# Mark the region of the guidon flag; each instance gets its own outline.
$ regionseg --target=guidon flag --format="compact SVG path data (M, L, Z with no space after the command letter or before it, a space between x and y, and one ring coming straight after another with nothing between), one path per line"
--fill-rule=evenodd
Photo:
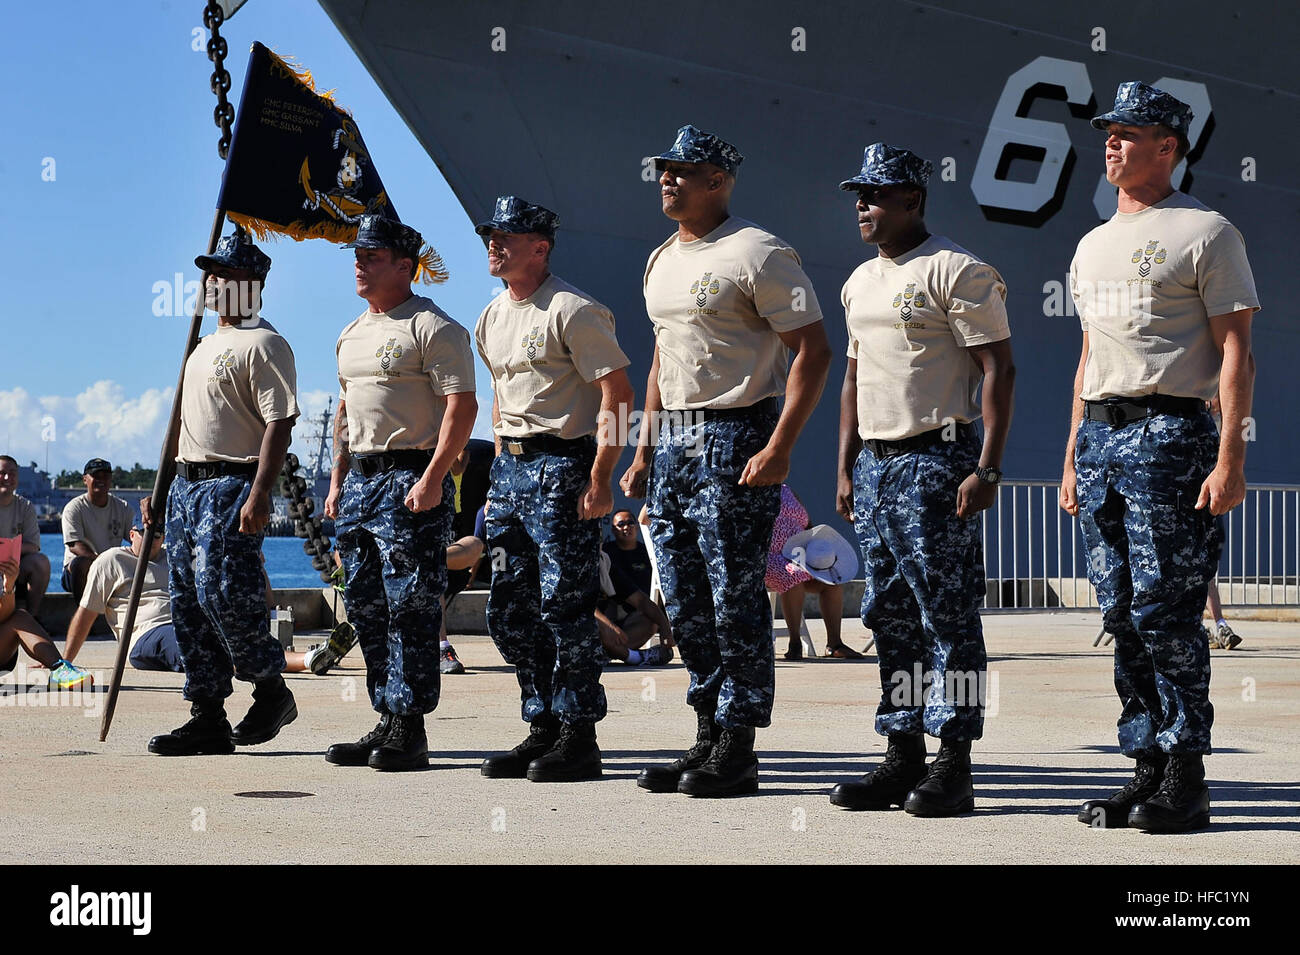
M218 205L229 218L263 240L276 233L297 239L324 238L338 243L355 240L361 215L376 214L400 221L351 112L334 102L332 90L318 94L311 72L284 59L259 42L253 42ZM421 250L416 276L427 283L444 282L448 276L439 253L426 244Z

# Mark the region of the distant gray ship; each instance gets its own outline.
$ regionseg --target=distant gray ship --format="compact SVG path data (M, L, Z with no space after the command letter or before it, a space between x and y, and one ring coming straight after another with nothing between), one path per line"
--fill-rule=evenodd
M613 307L640 394L653 344L640 290L647 253L673 230L661 211L648 157L668 147L678 126L690 122L735 142L745 155L732 210L782 236L800 251L825 313L832 346L842 356L846 339L838 291L852 268L873 253L859 241L852 201L836 184L857 170L864 145L877 139L908 146L936 163L926 223L999 268L1007 281L1018 367L1016 415L1005 463L1007 478L1059 479L1080 332L1064 282L1078 238L1114 211L1114 193L1102 180L1102 140L1087 120L1109 106L1119 82L1133 78L1156 83L1194 106L1193 149L1180 186L1232 220L1245 235L1264 309L1255 324L1257 434L1246 467L1251 483L1294 483L1300 476L1300 443L1290 438L1300 337L1283 285L1300 222L1296 51L1300 49L1300 14L1290 4L1132 1L1050 5L1015 2L697 2L685 5L524 1L495 3L320 1L334 22L436 163L473 220L486 218L498 193L515 193L556 209L563 219L555 270ZM800 442L791 478L816 521L832 519L839 386L845 362L836 360L825 397Z

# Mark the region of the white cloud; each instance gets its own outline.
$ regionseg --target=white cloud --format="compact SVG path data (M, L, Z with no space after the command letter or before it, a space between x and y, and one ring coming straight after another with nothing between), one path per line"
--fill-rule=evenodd
M126 468L138 462L149 468L157 464L174 390L151 388L131 396L123 384L106 378L73 395L32 395L22 387L0 391L0 453L12 454L24 467L33 461L45 467L48 436L48 461L51 474L66 469L79 470L88 458L100 456ZM298 397L302 414L296 424L291 449L303 459L314 457L320 414L338 396L330 390L303 391ZM491 386L480 388L478 414L472 434L491 441Z
M100 380L77 394L31 396L23 387L0 392L0 434L4 450L25 465L33 460L44 467L47 451L50 470L79 469L90 456L101 456L127 468L137 462L150 466L156 465L171 405L172 389L147 389L136 395L128 395L123 385L111 380Z
M312 390L297 394L298 402L302 415L299 420L299 424L309 418L318 417L328 404L333 409L332 402L338 397L336 392L324 390Z

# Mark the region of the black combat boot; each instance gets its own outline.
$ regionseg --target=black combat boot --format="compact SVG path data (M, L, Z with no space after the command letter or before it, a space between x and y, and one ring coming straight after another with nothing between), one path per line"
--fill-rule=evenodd
M423 714L391 715L387 737L373 749L368 758L367 765L380 771L399 771L425 768L428 764L427 741Z
M232 738L236 745L244 746L264 743L274 738L284 726L294 721L299 716L294 698L281 675L277 674L273 677L259 681L255 685L252 694L254 702L245 717L232 731Z
M924 780L909 793L904 803L904 810L911 814L928 817L960 815L974 810L974 802L970 756L971 742L942 740L939 751Z
M834 805L851 810L887 810L896 805L902 807L909 793L926 775L926 745L923 735L899 733L889 733L889 743L884 759L876 769L862 776L860 780L836 785L830 795L830 802Z
M350 766L367 766L371 752L386 740L392 720L391 714L384 712L375 728L354 743L337 743L330 746L325 755L326 761L337 765Z
M221 700L199 699L193 701L191 708L192 719L171 733L155 736L148 742L148 751L157 755L170 756L217 754L232 754L236 749L231 737L232 731Z
M758 761L754 753L755 728L751 727L721 728L718 741L701 767L682 772L678 786L679 792L698 797L725 797L750 794L758 792Z
M556 745L559 734L559 721L549 712L536 717L531 723L528 736L510 751L486 758L481 765L481 775L491 778L526 778L530 762L548 752Z
M1156 795L1133 806L1128 817L1128 826L1149 832L1170 833L1208 828L1210 819L1209 791L1204 784L1203 757L1199 754L1169 754L1164 776Z
M596 779L602 776L601 752L598 748L594 723L562 723L556 744L547 752L528 763L526 778L533 782L569 782Z
M1124 787L1107 798L1089 800L1083 803L1077 817L1078 821L1097 828L1127 828L1129 814L1134 805L1148 800L1158 792L1165 770L1166 756L1161 750L1156 753L1137 755L1134 776Z
M714 710L697 710L697 735L694 745L681 757L666 766L647 767L637 777L637 786L652 792L676 792L683 772L703 766L719 737L721 729L714 720Z

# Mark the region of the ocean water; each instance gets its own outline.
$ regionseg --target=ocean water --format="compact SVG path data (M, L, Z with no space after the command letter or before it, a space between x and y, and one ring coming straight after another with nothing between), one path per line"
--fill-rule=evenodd
M263 550L268 575L274 588L306 588L323 586L318 573L311 567L311 559L303 550L303 540L293 537L269 537L264 539ZM60 534L41 534L41 550L50 559L52 571L49 592L63 592L60 581L65 550Z

